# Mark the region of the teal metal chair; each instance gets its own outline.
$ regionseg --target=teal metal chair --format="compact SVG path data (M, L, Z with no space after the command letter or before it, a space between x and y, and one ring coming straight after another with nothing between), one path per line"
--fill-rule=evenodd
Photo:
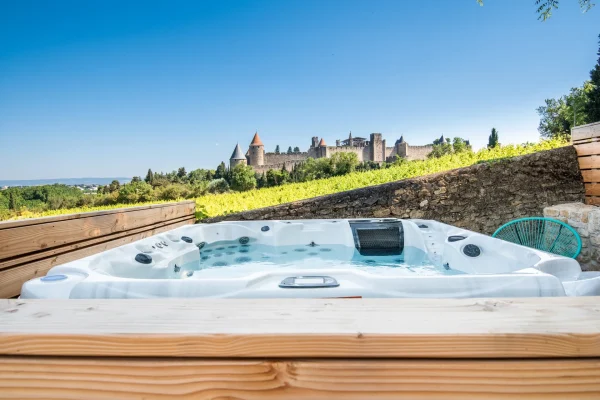
M496 230L492 236L513 243L567 257L576 258L581 251L582 243L580 236L572 227L558 220L540 217L530 217L518 219L507 223Z

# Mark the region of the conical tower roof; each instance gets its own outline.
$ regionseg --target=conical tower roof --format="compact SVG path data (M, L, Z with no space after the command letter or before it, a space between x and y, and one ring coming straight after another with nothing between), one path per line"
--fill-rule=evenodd
M250 145L251 146L264 146L257 132L256 132Z
M325 147L327 146L324 140L324 138L321 138L320 142L319 143L319 147Z
M230 158L230 160L244 160L246 159L238 143L235 148Z

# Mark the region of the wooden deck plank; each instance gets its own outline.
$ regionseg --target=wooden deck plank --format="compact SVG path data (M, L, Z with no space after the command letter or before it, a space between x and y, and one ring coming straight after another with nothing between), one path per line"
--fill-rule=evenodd
M108 359L0 357L0 398L22 399L27 398L118 399L232 399L258 400L269 399L294 400L319 399L335 400L414 399L418 400L447 399L463 400L482 399L597 399L600 393L600 361L596 359L566 360L393 360L347 360L343 361L321 360L216 360Z
M0 259L5 259L30 253L71 244L119 232L123 232L160 222L193 215L195 206L193 202L167 207L153 208L135 211L130 211L84 218L71 219L49 223L26 225L0 230Z
M53 267L123 245L163 232L182 226L195 223L195 218L190 216L183 219L177 219L170 223L164 224L152 225L144 230L137 230L121 237L111 240L76 249L72 251L37 260L27 264L0 270L0 298L9 297L13 297L19 295L22 284L28 280L44 275Z
M433 358L481 358L600 357L600 308L595 297L562 298L502 299L349 299L345 300L251 299L231 300L215 299L81 300L0 300L0 354L25 355L181 357L238 357Z

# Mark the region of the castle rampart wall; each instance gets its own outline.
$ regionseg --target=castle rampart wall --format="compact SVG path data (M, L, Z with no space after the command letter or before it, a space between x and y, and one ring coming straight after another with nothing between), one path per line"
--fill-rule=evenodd
M288 172L293 169L294 165L299 164L307 159L299 159L297 160L287 160L283 162L279 163L272 164L260 166L253 166L253 169L255 172L260 174L265 173L269 170L280 170L285 167Z
M406 156L407 160L421 160L425 159L430 152L434 150L432 145L417 146L410 146L410 144L407 148Z
M287 161L299 161L307 159L309 156L308 152L303 152L301 153L294 153L290 154L284 153L279 154L271 153L265 153L264 162L265 165L281 164Z
M364 161L369 160L370 154L370 147L363 147L343 146L339 147L335 146L327 146L327 156L330 157L336 153L353 153L357 154L358 159L360 162Z

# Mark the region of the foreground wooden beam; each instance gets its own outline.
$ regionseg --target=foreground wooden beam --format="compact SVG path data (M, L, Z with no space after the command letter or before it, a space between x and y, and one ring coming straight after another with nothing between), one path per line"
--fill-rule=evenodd
M397 299L229 300L219 299L95 300L0 300L0 398L107 399L276 399L289 400L322 399L358 400L371 399L600 399L600 309L595 298L548 298L544 299Z
M397 360L393 361L377 360L296 360L240 360L140 359L107 359L0 357L0 398L107 399L242 399L255 400L272 399L295 400L318 399L362 400L369 399L522 399L598 399L600 392L600 361L596 359L566 360Z
M309 358L489 358L600 357L600 309L597 298L499 299L320 299L292 299L230 300L198 299L114 300L0 300L0 355L170 357L277 358L284 357Z

